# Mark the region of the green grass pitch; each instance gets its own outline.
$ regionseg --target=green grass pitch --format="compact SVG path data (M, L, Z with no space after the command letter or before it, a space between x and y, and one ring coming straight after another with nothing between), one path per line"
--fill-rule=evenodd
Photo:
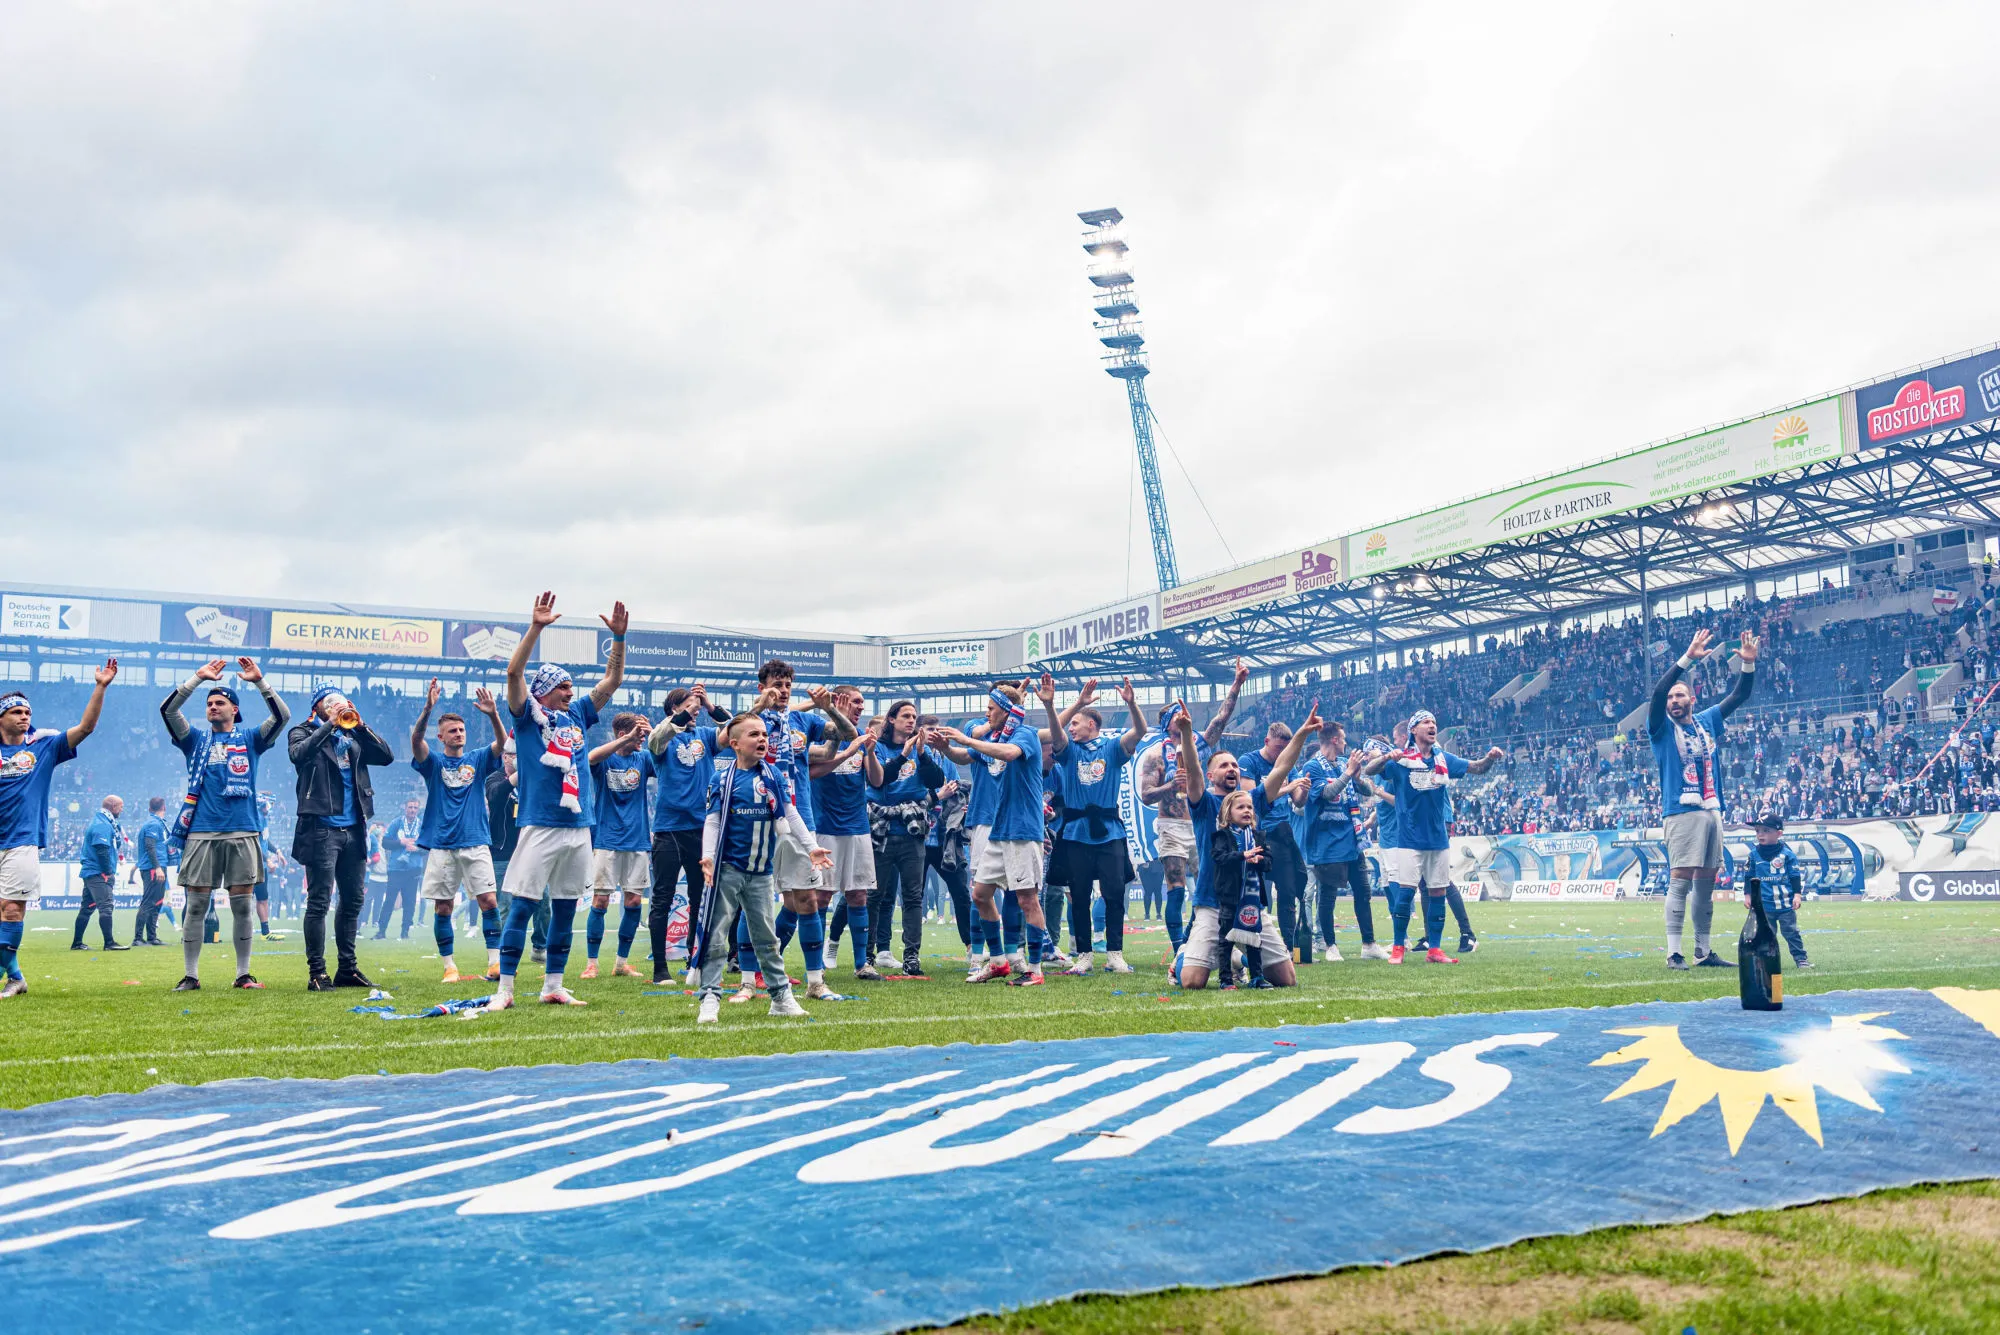
M258 942L252 968L270 990L235 992L228 945L205 948L201 993L170 993L182 967L178 945L113 954L69 950L71 913L31 913L21 961L31 992L0 1006L0 1103L17 1108L58 1098L242 1076L317 1077L556 1063L1072 1037L1461 1012L1588 1006L1734 995L1735 970L1667 972L1657 901L1603 905L1472 905L1482 947L1457 967L1364 962L1344 904L1339 932L1349 960L1301 969L1301 987L1277 993L1181 993L1159 965L1166 941L1157 924L1132 924L1126 951L1136 974L1057 978L1038 991L962 983L962 950L952 928L927 925L927 981L853 982L848 951L829 981L850 1000L808 1003L811 1020L770 1020L761 1001L725 1006L720 1025L695 1029L693 996L640 979L576 980L584 959L580 929L568 976L587 1010L535 1006L471 1021L447 1018L391 1022L353 1011L364 993L307 994L297 923L279 923L287 939ZM2000 1330L2000 1190L1977 1183L1663 1229L1623 1230L1522 1244L1500 1252L1225 1292L1086 1300L1030 1310L981 1328L1062 1331L1682 1330ZM2000 907L1819 901L1800 910L1814 970L1786 970L1787 995L1848 988L2000 985ZM490 990L479 983L442 985L426 919L407 942L362 942L361 964L405 1011ZM1732 959L1740 908L1717 906L1718 941ZM477 934L459 927L462 962L484 961ZM523 961L523 992L531 997L541 971Z

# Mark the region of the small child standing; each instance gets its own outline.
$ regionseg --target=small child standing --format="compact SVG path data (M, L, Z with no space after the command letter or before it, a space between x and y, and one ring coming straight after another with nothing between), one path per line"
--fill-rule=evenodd
M1750 822L1756 839L1748 869L1740 879L1749 893L1753 890L1762 897L1767 918L1784 938L1796 967L1803 969L1814 967L1808 957L1796 918L1796 907L1802 899L1802 877L1797 857L1783 840L1784 817L1776 808L1765 808Z
M1268 853L1257 825L1257 814L1250 793L1240 790L1229 795L1223 805L1221 826L1211 835L1210 856L1214 863L1219 919L1225 925L1217 967L1222 986L1233 986L1233 956L1236 946L1242 946L1251 989L1269 989L1275 986L1263 976L1263 939L1266 927Z

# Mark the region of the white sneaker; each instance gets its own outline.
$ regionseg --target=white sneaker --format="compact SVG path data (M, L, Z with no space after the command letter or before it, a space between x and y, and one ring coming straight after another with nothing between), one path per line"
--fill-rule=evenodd
M1336 945L1329 943L1326 948L1322 957L1324 962L1342 962L1343 958Z
M588 1003L577 997L566 989L559 988L552 992L543 992L538 999L544 1004L570 1006L584 1006Z
M788 988L772 998L768 1014L772 1017L792 1018L803 1017L808 1014Z
M874 963L877 968L883 970L900 970L900 960L893 954L887 950L877 952L874 958Z
M1072 963L1071 958L1057 946L1044 954L1045 963L1058 967L1065 967Z
M1390 958L1387 950L1378 943L1367 943L1363 948L1361 955L1362 960L1386 960Z
M1122 974L1129 974L1135 971L1124 959L1121 951L1109 951L1106 956L1105 968L1107 972Z
M1084 976L1092 972L1093 962L1093 956L1091 952L1082 952L1063 973L1073 976Z
M717 994L710 993L702 996L696 1021L699 1024L712 1024L718 1022L721 1002Z

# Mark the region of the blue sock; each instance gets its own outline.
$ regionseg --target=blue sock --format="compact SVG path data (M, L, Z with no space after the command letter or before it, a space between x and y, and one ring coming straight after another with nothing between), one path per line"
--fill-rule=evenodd
M594 962L598 957L605 932L607 909L593 904L587 915L586 937L587 957Z
M868 907L865 903L860 905L848 904L848 931L856 970L869 966L868 956L870 928Z
M577 899L551 899L546 972L553 974L563 974L571 950Z
M798 917L798 934L804 960L804 966L809 971L823 971L825 964L825 930L822 912L814 912Z
M501 943L502 927L497 901L494 907L480 909L480 920L485 947L489 950L498 949Z
M1011 893L1001 891L1000 916L1005 953L1009 958L1021 952L1023 923L1018 904Z
M617 956L620 961L628 959L638 932L643 914L643 907L629 905L624 908L620 921L617 937Z
M1026 957L1029 969L1036 972L1040 969L1043 955L1043 943L1047 936L1046 929L1039 927L1029 927L1026 933Z
M1446 896L1439 894L1432 894L1427 891L1423 894L1424 903L1423 907L1426 935L1427 947L1434 950L1441 948L1441 940L1446 914Z
M1413 906L1410 888L1395 884L1389 884L1384 887L1389 904L1393 927L1393 945L1400 947L1406 946L1408 930Z
M1187 894L1184 884L1167 887L1164 908L1165 922L1171 946L1177 950L1185 941L1184 916Z
M24 922L0 922L0 972L10 979L18 979L22 977L17 961L18 953L24 934Z
M747 984L752 974L759 972L759 965L750 938L747 927L747 919L740 913L736 921L735 935L738 963Z
M434 936L440 957L448 959L454 954L455 938L452 915L448 912L443 914L434 914Z
M536 912L537 901L516 897L510 899L506 923L500 935L501 969L503 976L515 976L526 945L530 925Z
M989 957L1004 957L1004 951L1001 920L997 917L993 919L978 918L983 943Z
M787 907L780 909L776 917L775 930L780 956L788 949L797 929L800 916L793 910Z

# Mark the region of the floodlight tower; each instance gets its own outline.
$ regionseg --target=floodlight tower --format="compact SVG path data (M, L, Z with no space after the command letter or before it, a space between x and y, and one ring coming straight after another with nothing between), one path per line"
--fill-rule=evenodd
M1127 253L1129 249L1119 230L1124 218L1116 207L1081 212L1077 215L1088 229L1083 235L1083 247L1092 260L1087 275L1098 290L1093 300L1099 339L1110 350L1104 357L1107 374L1124 381L1146 501L1155 564L1160 589L1164 592L1179 584L1177 564L1151 426L1152 417L1143 382L1150 371Z

